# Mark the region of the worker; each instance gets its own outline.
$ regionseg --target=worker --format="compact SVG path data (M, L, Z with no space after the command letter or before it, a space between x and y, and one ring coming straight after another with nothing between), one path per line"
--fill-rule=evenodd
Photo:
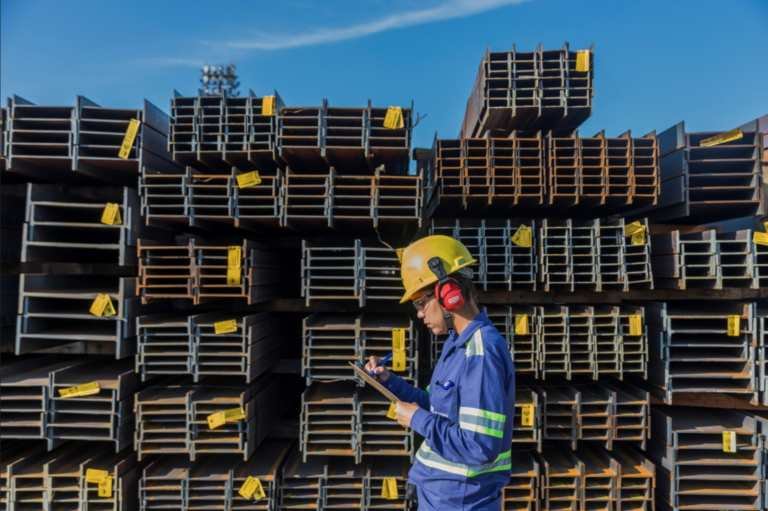
M424 438L409 474L409 481L416 486L419 511L441 510L501 511L503 487L508 483L511 466L511 441L514 418L515 384L514 366L506 340L479 309L470 266L477 263L461 242L448 236L435 235L416 240L401 253L401 277L405 291L400 302L412 301L419 318L434 335L448 335L426 391L414 387L379 363L379 357L370 357L365 368L399 398L396 404L397 422L411 428Z

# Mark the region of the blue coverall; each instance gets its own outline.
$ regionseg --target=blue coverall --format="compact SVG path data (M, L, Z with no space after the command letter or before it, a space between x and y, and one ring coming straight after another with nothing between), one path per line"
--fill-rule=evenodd
M416 402L419 406L412 418L411 427L425 439L416 455L416 460L409 473L409 481L418 487L419 511L470 511L499 511L501 507L502 489L508 483L511 465L511 444L515 397L514 366L507 343L482 311L469 324L460 335L450 331L439 360L434 369L428 391L415 388L393 373L384 384L403 402Z

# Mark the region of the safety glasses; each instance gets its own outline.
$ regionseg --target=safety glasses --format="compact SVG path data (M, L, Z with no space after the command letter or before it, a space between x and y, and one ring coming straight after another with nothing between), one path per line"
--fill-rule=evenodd
M429 292L414 300L411 302L417 311L423 310L428 304L435 296L433 292Z

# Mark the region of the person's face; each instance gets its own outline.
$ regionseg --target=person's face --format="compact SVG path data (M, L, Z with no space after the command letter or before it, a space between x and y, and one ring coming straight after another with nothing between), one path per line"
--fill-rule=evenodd
M442 335L447 333L448 329L443 315L443 311L438 302L434 294L433 289L426 289L421 291L413 298L412 302L417 311L417 317L421 319L427 328L435 335Z

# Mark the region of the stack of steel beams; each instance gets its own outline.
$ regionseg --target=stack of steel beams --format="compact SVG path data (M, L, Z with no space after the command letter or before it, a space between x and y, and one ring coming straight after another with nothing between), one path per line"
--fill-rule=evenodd
M461 133L469 137L479 137L496 134L505 134L515 130L548 129L559 131L571 131L590 115L592 104L593 57L591 50L572 51L566 43L560 50L545 50L540 46L532 52L520 52L514 47L511 51L499 52L487 51L480 65L475 82L466 107Z
M145 100L142 109L119 109L102 107L82 96L78 96L75 106L57 106L37 105L18 96L8 99L7 152L7 171L42 180L69 180L74 174L113 183L133 183L142 168L173 169L177 167L166 150L170 120L161 110ZM130 142L129 153L123 157L119 154L124 141Z
M691 394L736 395L757 405L759 399L758 366L758 335L755 304L740 302L707 302L688 301L647 304L647 317L650 342L650 357L649 380L663 391L665 403L673 404L677 396Z

